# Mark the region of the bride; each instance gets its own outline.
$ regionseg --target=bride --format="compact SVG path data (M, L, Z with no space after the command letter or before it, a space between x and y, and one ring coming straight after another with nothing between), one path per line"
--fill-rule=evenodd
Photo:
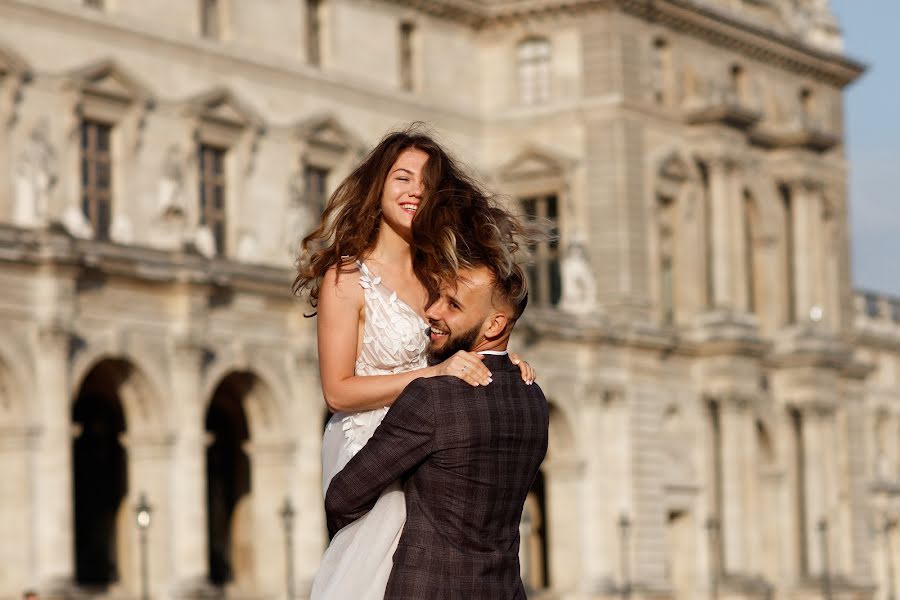
M324 495L332 478L363 447L405 386L418 377L455 376L474 386L491 384L491 376L480 355L461 351L438 365L428 366L425 357L429 326L423 315L429 296L413 270L412 228L416 211L437 190L481 191L432 138L414 129L388 134L333 194L317 228L303 240L294 293L307 293L318 314L317 333L321 383L325 400L333 415L326 425L322 450ZM337 532L326 551L312 586L311 600L339 599L382 600L392 565L392 557L405 522L406 510L401 484L397 481L383 493L370 513ZM534 370L525 362L512 355L527 383L534 380Z

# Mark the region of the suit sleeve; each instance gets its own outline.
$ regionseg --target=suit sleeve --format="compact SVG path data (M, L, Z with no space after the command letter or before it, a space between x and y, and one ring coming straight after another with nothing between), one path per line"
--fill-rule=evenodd
M325 504L329 534L333 536L342 528L367 513L373 506L384 489L423 462L432 451L435 431L434 410L426 380L417 379L407 386L397 399L372 437L366 444L332 480L326 493Z

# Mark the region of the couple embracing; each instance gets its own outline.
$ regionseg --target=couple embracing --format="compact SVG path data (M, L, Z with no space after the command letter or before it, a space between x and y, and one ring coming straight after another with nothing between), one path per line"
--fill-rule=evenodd
M548 408L530 365L506 352L510 335L527 302L527 282L517 255L530 233L519 219L499 206L430 136L413 129L388 135L333 193L317 229L303 240L295 291L307 293L317 310L320 371L324 397L333 415L326 426L322 455L326 513L331 540L313 584L312 600L371 600L463 598L467 600L526 598L518 570L519 526L523 505L547 448Z

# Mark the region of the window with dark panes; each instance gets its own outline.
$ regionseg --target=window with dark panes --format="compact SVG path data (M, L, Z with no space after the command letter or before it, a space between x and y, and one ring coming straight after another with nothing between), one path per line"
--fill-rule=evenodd
M81 125L81 199L84 216L91 225L96 239L108 240L111 220L112 188L111 125L95 121L84 120Z
M528 274L530 286L530 297L538 306L554 306L558 304L561 298L561 277L558 226L558 199L556 195L548 195L520 199L521 205L523 210L530 218L551 223L549 239L544 240L531 247L532 260L528 267Z
M317 166L310 165L306 165L304 169L305 192L307 201L311 207L314 207L320 215L324 212L328 197L326 197L328 170Z
M198 151L200 218L200 225L209 227L216 242L216 254L221 255L225 253L226 230L226 205L225 166L226 150L223 148L201 144Z
M104 0L84 0L83 5L92 8L101 9L101 11L104 7Z

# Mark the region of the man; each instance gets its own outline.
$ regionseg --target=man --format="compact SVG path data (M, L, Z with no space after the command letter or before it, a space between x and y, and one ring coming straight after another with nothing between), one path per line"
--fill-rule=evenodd
M425 311L431 326L429 360L438 363L461 349L482 353L494 382L475 388L455 377L418 378L403 391L366 446L332 480L325 499L329 531L332 535L370 510L386 486L399 479L405 482L407 520L396 551L384 600L462 598L469 600L525 599L518 561L520 519L525 500L547 450L549 414L545 398L538 385L527 385L505 352L511 331L527 302L525 277L518 265L503 277L484 264L461 270L455 284L443 287L437 300Z

